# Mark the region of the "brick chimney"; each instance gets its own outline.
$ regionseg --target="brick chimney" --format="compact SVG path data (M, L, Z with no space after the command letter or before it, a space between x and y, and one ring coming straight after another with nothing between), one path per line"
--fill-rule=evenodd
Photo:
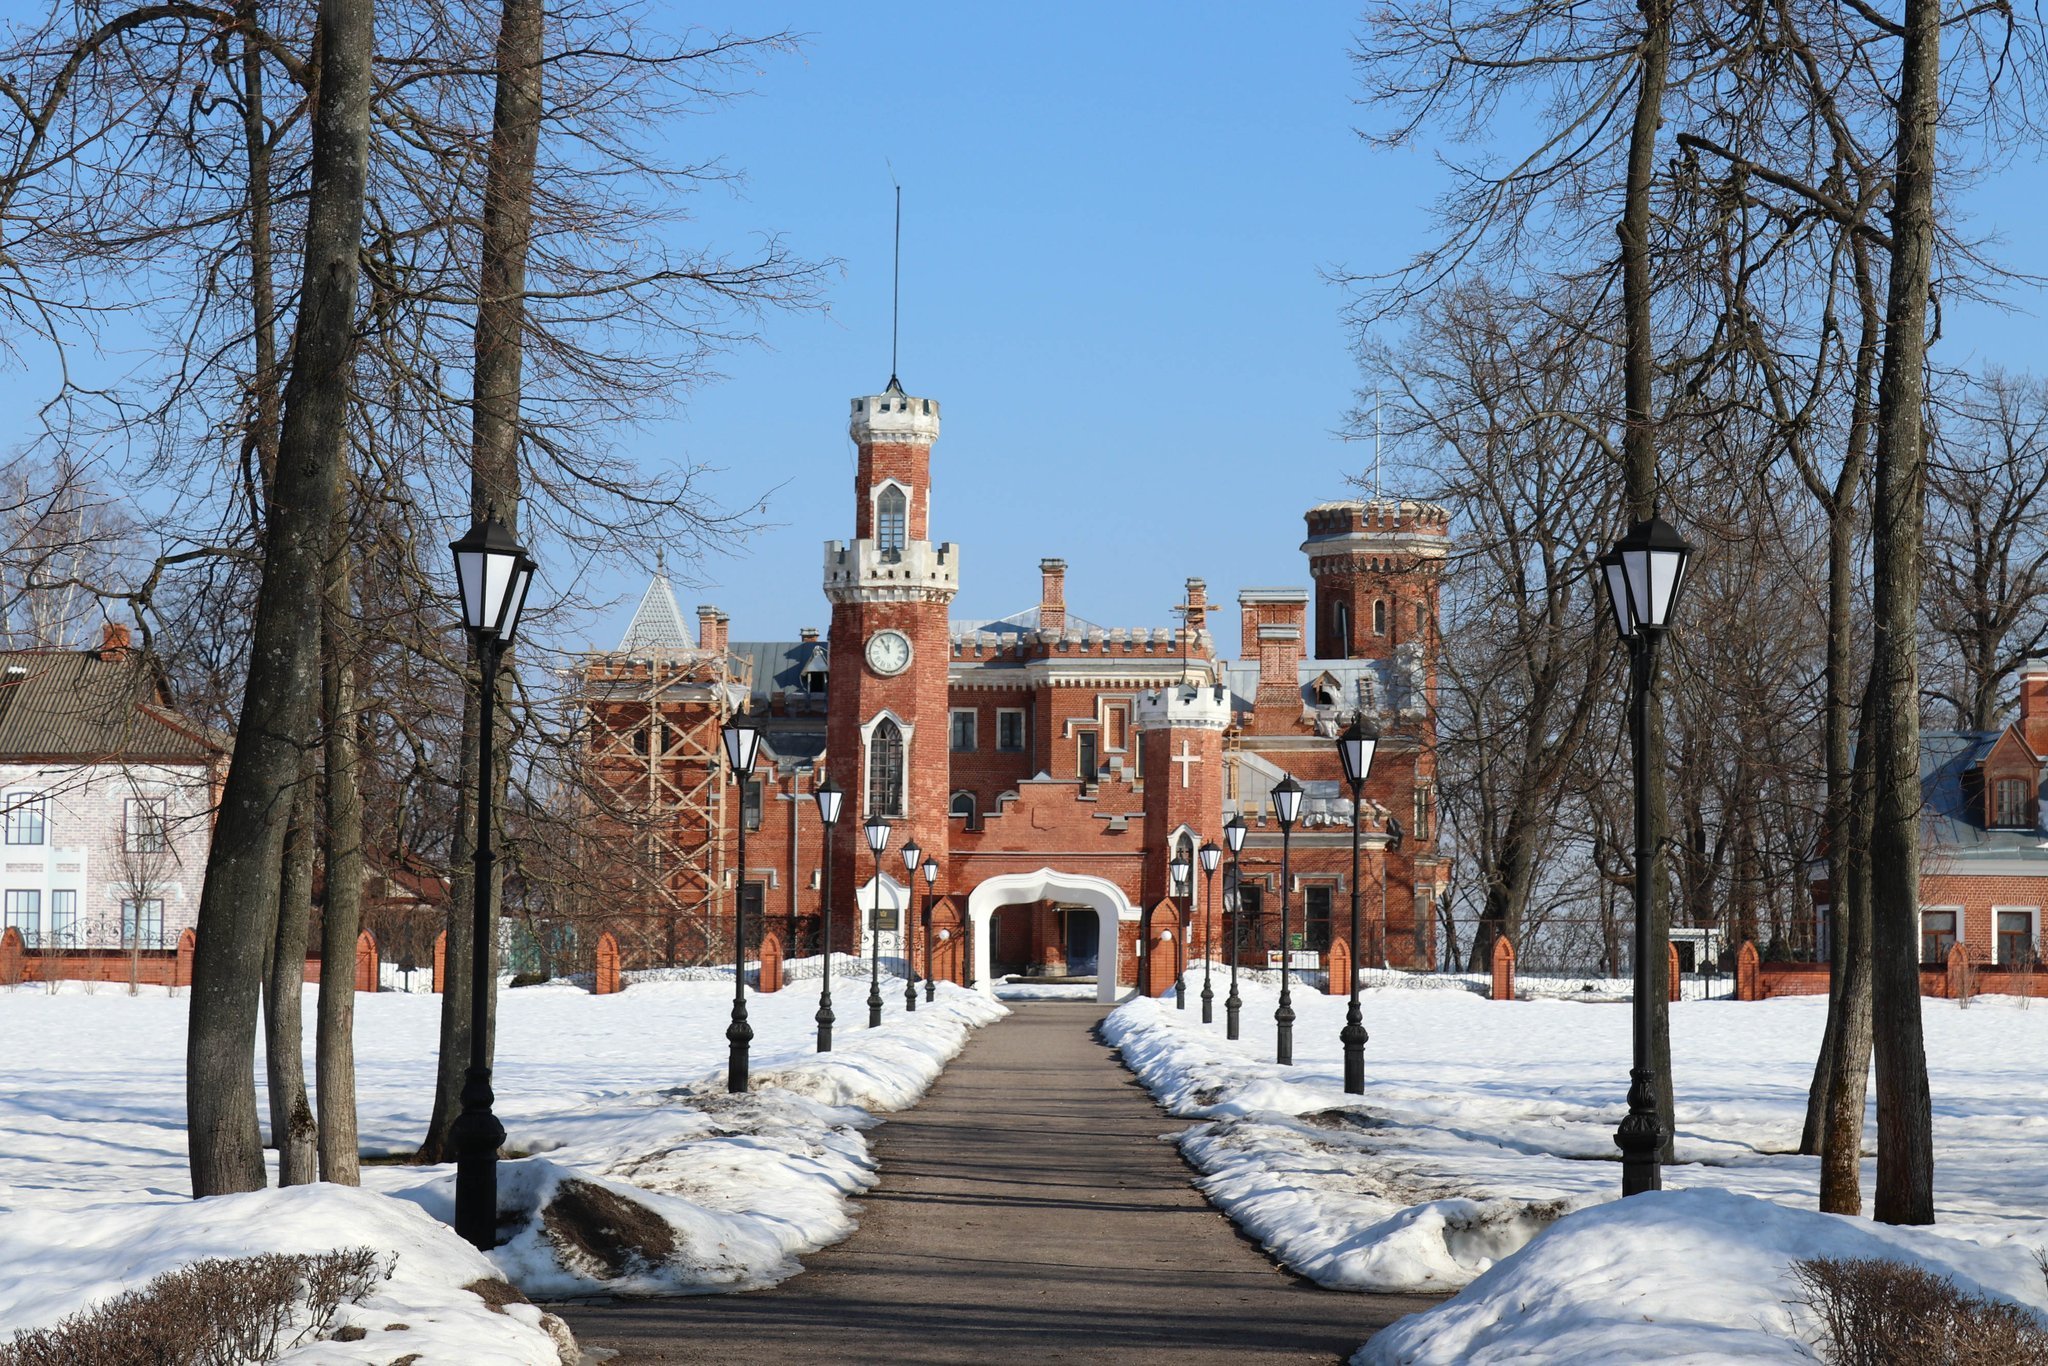
M103 626L101 643L98 653L101 660L107 662L115 662L125 657L131 647L131 637L128 625L115 622L105 622Z
M1063 633L1066 627L1066 609L1064 589L1067 564L1063 558L1043 558L1040 562L1042 581L1041 600L1038 611L1038 628L1043 631Z
M1299 665L1306 657L1305 630L1309 593L1301 589L1244 589L1240 594L1243 654L1257 658L1258 682L1253 705L1259 710L1276 709L1291 719L1297 716L1301 706Z
M806 627L799 630L800 642L807 644L812 644L817 642L819 638L819 629Z
M1192 637L1207 629L1206 621L1208 608L1205 579L1189 576L1184 585L1186 597L1183 604L1185 627Z
M701 649L724 652L728 647L727 639L729 616L712 605L705 604L697 607L698 627L698 642Z
M2019 724L2024 740L2036 756L2048 757L2048 655L2029 655L2018 671L2019 701Z

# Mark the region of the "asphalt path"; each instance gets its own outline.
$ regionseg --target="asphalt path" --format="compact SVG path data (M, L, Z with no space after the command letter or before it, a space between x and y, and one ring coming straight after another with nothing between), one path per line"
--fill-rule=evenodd
M920 1104L870 1132L881 1180L860 1202L860 1229L848 1240L808 1257L804 1273L768 1291L556 1306L586 1348L617 1366L651 1363L1336 1362L1394 1319L1433 1306L1432 1297L1329 1292L1279 1269L1191 1186L1191 1171L1163 1136L1185 1125L1162 1112L1095 1034L1104 1007L1092 1002L1013 1002L1013 1015L978 1031Z

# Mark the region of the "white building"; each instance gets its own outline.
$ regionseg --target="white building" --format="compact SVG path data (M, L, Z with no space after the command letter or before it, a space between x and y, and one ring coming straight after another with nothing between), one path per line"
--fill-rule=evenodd
M17 928L27 948L98 949L174 947L183 928L195 924L209 843L215 783L222 752L170 707L163 681L129 645L125 628L109 627L99 650L0 651L0 928Z

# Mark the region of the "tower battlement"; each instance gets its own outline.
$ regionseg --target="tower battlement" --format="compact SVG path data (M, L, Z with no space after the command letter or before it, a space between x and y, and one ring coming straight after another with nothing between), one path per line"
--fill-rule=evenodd
M893 387L882 394L858 397L851 399L849 435L858 445L893 444L914 444L929 445L935 442L940 432L940 404L938 400L908 396L899 388Z

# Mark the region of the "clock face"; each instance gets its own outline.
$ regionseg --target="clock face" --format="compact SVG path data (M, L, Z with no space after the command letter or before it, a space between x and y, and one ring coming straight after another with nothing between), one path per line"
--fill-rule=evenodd
M908 667L912 654L911 642L904 634L887 629L871 637L866 648L866 661L876 673L886 676L898 674Z

